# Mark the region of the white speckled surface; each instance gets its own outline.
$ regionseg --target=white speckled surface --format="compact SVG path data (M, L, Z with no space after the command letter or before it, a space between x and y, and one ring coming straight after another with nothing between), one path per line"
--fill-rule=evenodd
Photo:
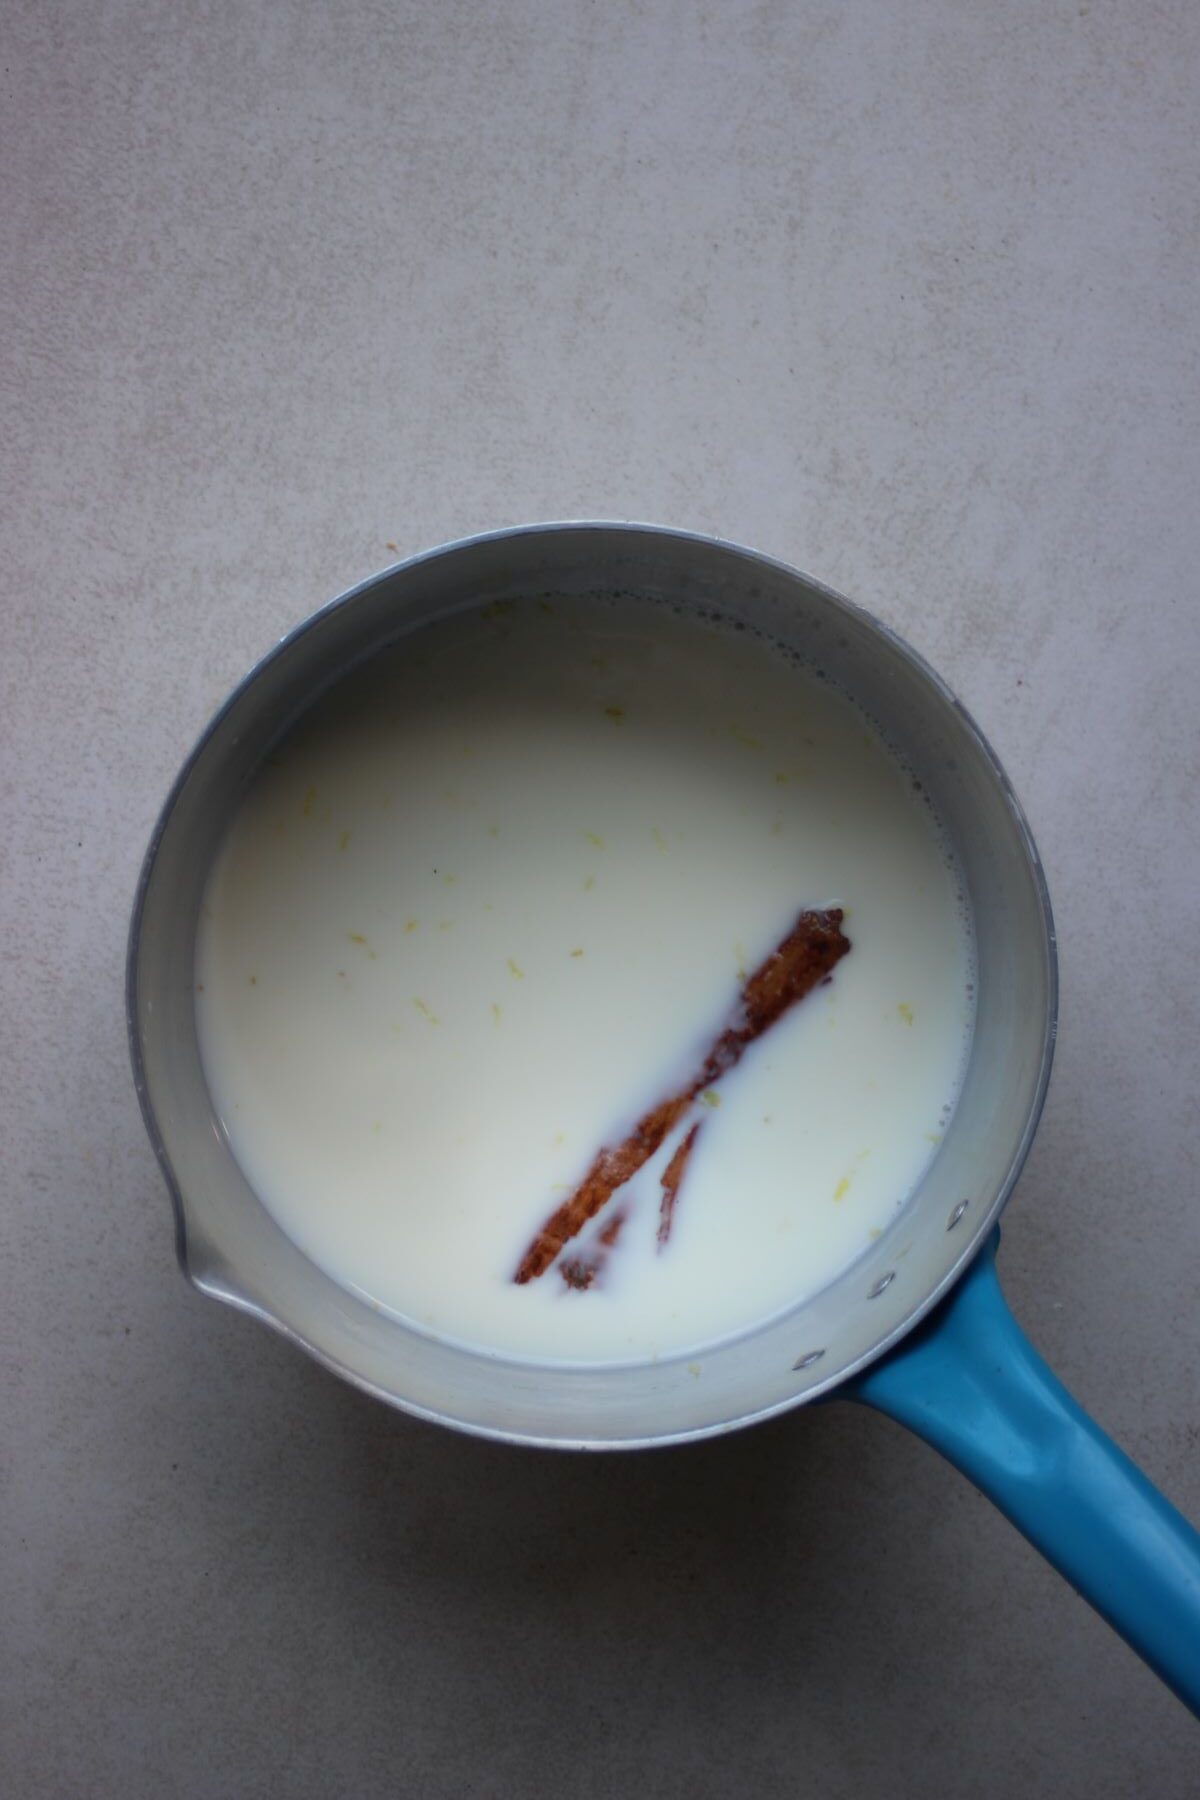
M174 1271L168 1209L127 1077L121 986L126 915L150 822L191 737L247 662L316 603L400 553L467 531L533 517L611 515L714 530L790 559L880 612L940 666L991 734L1033 816L1057 903L1064 976L1061 1049L1043 1129L1010 1213L1001 1265L1014 1307L1061 1375L1186 1511L1200 1517L1200 1213L1196 1183L1200 390L1200 15L1188 4L614 4L252 4L229 8L17 0L0 24L0 408L7 524L0 596L0 1140L3 1144L0 1479L0 1787L11 1796L600 1796L1195 1795L1199 1739L1184 1711L967 1485L894 1427L836 1405L693 1451L597 1462L521 1455L421 1428L351 1393L249 1322L191 1296Z

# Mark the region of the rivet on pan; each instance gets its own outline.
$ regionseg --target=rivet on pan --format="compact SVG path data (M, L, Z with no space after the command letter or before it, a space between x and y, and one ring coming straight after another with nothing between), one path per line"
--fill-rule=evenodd
M950 1215L946 1229L951 1230L960 1222L968 1208L970 1202L964 1199L955 1206Z
M888 1287L895 1278L895 1271L891 1271L880 1277L868 1292L867 1297L873 1299L879 1297Z
M793 1365L793 1371L801 1371L810 1367L820 1360L825 1354L825 1349L817 1349L799 1357Z

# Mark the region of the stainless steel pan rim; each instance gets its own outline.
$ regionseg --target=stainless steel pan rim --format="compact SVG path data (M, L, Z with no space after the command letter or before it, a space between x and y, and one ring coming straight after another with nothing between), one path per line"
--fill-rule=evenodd
M779 560L726 540L649 524L591 520L568 520L507 528L454 540L402 561L362 581L310 615L266 653L235 688L201 734L173 784L156 822L139 875L129 934L126 979L126 1018L134 1080L148 1134L167 1182L175 1218L176 1250L182 1270L198 1289L266 1323L351 1384L416 1417L491 1439L533 1446L619 1450L696 1441L763 1420L830 1393L877 1360L912 1331L956 1284L1007 1202L1035 1135L1049 1082L1057 1025L1058 973L1053 917L1043 867L1022 809L1000 761L970 714L932 667L895 632L864 609ZM377 1382L218 1274L193 1267L186 1200L150 1095L140 985L140 955L147 898L162 842L181 794L217 731L268 669L325 622L386 582L485 546L536 542L574 534L619 534L630 540L657 540L730 555L749 568L798 584L819 595L832 614L860 622L884 640L942 701L988 766L1022 848L1040 909L1045 958L1045 1000L1039 1057L1031 1102L1005 1172L986 1205L973 1208L964 1228L958 1255L928 1290L867 1349L823 1378L815 1374L801 1390L730 1418L659 1433L601 1437L520 1430L459 1416L420 1403ZM491 1366L528 1374L529 1366L500 1356L480 1357ZM687 1361L686 1350L662 1363Z

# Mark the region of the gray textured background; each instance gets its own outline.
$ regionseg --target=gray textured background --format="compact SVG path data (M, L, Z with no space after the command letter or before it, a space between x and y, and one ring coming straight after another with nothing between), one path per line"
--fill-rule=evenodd
M6 511L0 621L3 1205L0 1789L24 1796L595 1796L1196 1795L1200 1735L1179 1706L967 1485L888 1423L838 1405L691 1451L597 1462L518 1454L421 1428L351 1393L252 1324L190 1295L174 1271L169 1214L127 1078L121 991L124 924L155 809L190 739L248 661L315 604L390 559L465 531L551 515L639 517L723 533L792 560L875 609L939 664L989 731L1026 801L1049 868L1064 954L1062 1048L1042 1133L1010 1213L1001 1265L1013 1304L1059 1372L1180 1505L1200 1516L1200 1212L1196 1203L1198 500L1200 489L1200 13L1185 0L1076 3L518 4L9 2L0 21L0 402Z

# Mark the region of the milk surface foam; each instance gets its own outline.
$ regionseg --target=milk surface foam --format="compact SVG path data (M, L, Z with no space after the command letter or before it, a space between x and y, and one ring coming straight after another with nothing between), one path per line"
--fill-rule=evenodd
M971 1032L971 939L959 876L927 803L867 720L846 698L775 646L724 625L630 602L524 602L458 616L411 635L336 687L269 757L233 821L207 883L196 947L197 1020L203 1063L219 1120L250 1183L292 1239L339 1282L420 1327L484 1349L534 1360L621 1360L688 1351L755 1324L826 1286L887 1226L922 1177L955 1100ZM693 1074L737 1003L740 986L805 909L837 905L852 946L830 981L788 1012L696 1106L701 1125L665 1247L657 1243L661 1174L677 1138L612 1202L628 1215L600 1276L587 1292L571 1289L555 1267L523 1287L512 1282L521 1253L596 1156Z

